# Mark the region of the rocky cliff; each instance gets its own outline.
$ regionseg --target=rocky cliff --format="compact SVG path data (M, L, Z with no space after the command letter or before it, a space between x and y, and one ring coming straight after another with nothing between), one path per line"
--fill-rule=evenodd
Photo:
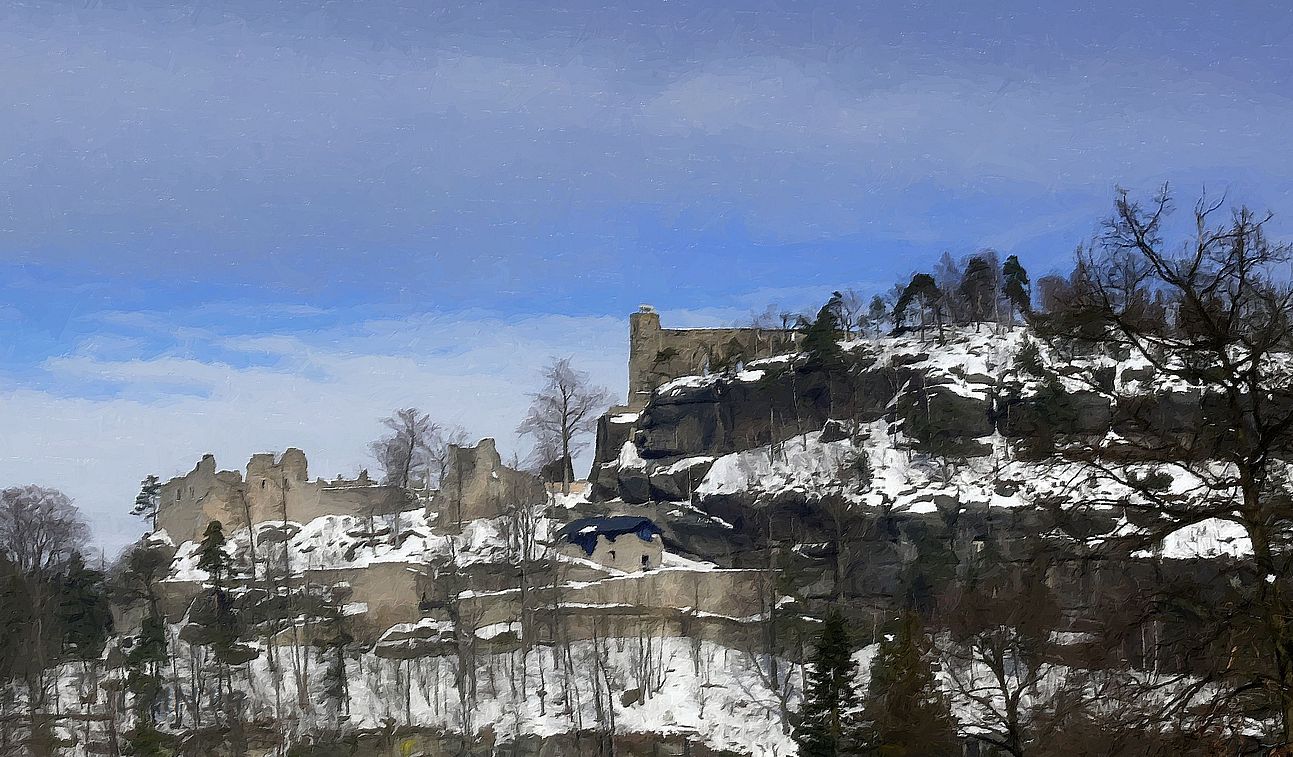
M664 528L666 541L682 552L710 555L735 566L778 564L790 594L808 602L834 600L871 608L876 623L900 604L934 602L953 582L979 571L1013 571L1018 581L1039 554L1047 557L1044 577L1074 626L1098 625L1106 612L1169 574L1207 571L1207 560L1246 551L1246 538L1232 524L1210 519L1170 535L1157 548L1145 549L1154 522L1117 503L1136 494L1078 474L1080 469L1051 453L1066 441L1100 439L1111 454L1118 454L1118 439L1187 432L1207 428L1209 400L1195 389L1158 380L1148 364L1129 355L1096 356L1044 346L1023 328L949 329L942 339L911 334L846 342L842 361L828 369L809 369L804 355L790 354L755 361L736 371L680 378L660 386L640 412L609 414L601 419L591 481L593 499L650 512ZM1189 487L1145 462L1145 475L1167 476L1166 486Z

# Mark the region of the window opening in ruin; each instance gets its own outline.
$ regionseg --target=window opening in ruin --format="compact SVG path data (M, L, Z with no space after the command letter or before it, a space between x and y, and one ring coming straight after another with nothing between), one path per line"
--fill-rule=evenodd
M650 567L650 557L647 555L642 555L641 559L641 563L642 567L647 568L645 567Z
M611 550L609 553L609 558L613 560L616 556L616 554L615 550Z

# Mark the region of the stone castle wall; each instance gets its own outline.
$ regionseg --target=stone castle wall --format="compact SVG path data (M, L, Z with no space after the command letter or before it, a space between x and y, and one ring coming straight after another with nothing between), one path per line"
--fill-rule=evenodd
M630 315L630 349L627 409L634 410L644 407L657 387L681 376L704 374L732 367L744 362L793 350L800 336L792 330L751 328L722 328L666 329L661 327L660 316L651 306L643 305L637 312Z
M673 613L700 614L736 620L754 617L762 611L760 599L766 592L768 572L758 570L715 569L710 570L662 569L563 585L556 593L557 604L577 614L611 610L632 614L665 616ZM463 600L463 615L475 618L477 627L519 621L521 609L519 589L475 595ZM534 590L536 604L551 606L554 599L553 590L549 587Z
M157 524L176 544L200 538L208 523L217 519L229 530L255 523L287 520L303 524L323 515L347 515L364 516L398 511L409 506L405 492L398 487L374 484L363 474L358 479L308 480L308 461L302 450L291 448L278 457L270 453L253 455L247 465L246 478L239 471L218 471L214 456L208 454L186 475L174 478L161 487Z
M494 438L483 438L473 447L450 445L450 464L440 488L429 504L429 512L438 513L437 528L451 531L459 529L463 523L478 519L500 517L512 506L542 503L546 498L545 489L540 479L530 474L503 465Z

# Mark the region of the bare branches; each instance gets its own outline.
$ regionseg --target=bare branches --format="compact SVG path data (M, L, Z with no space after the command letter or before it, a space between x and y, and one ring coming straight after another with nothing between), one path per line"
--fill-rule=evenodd
M370 450L384 473L384 480L388 483L407 488L416 484L426 484L432 453L433 441L441 428L428 415L413 407L396 410L391 416L382 419L382 423L389 433L370 444Z
M83 547L89 536L88 528L71 499L58 490L32 485L7 488L0 492L0 549L24 576L50 576L60 570L72 554Z
M1141 513L1141 540L1146 543L1213 517L1241 525L1253 548L1252 568L1260 580L1237 583L1238 605L1251 609L1252 622L1262 629L1255 645L1267 658L1242 671L1224 668L1218 673L1222 699L1260 679L1282 716L1281 744L1293 742L1293 607L1284 581L1293 560L1293 353L1293 294L1285 269L1293 254L1288 244L1272 242L1264 232L1270 217L1239 207L1221 220L1225 198L1202 197L1193 205L1193 237L1176 244L1166 241L1165 221L1174 207L1166 185L1144 204L1119 189L1112 212L1094 246L1078 252L1076 269L1068 282L1049 282L1043 291L1051 310L1039 323L1052 348L1082 351L1082 368L1066 375L1065 382L1088 382L1093 392L1110 398L1109 434L1069 438L1055 450L1059 465L1076 465L1098 480L1105 503ZM1118 394L1096 378L1097 369L1136 375ZM1153 483L1147 473L1169 470L1166 486ZM1225 613L1205 602L1202 610ZM1093 504L1088 495L1078 507Z
M556 448L559 442L560 461L568 461L583 448L581 437L594 430L598 416L608 403L610 396L606 388L591 385L587 373L573 368L570 358L555 358L542 370L543 386L539 391L531 395L532 401L527 415L517 428L517 433L533 437L544 449ZM570 481L569 468L563 464L563 493L568 493Z

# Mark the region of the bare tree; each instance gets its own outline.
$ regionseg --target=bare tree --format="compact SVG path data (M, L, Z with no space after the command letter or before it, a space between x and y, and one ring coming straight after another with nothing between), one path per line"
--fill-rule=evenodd
M431 438L427 457L428 465L428 485L436 487L443 487L445 478L451 466L453 459L452 447L464 447L468 441L468 436L466 430L458 425L442 427L437 427Z
M544 432L533 434L534 442L525 462L527 468L545 480L545 482L559 480L551 473L567 466L562 451L562 444L559 434Z
M73 553L83 548L88 538L88 529L78 509L66 495L55 489L30 485L0 490L0 548L25 576L52 575L61 569Z
M381 420L382 425L390 432L369 445L371 451L384 473L384 479L387 483L406 488L425 481L433 442L440 427L430 419L429 415L411 407L396 410L392 415Z
M847 335L851 336L855 327L861 329L866 320L867 302L863 296L854 289L847 289L842 291L838 306L838 312L840 323Z
M59 576L75 553L82 549L88 538L88 528L71 499L58 490L31 485L0 490L0 553L11 565L25 588L26 621L16 632L23 661L22 670L26 685L32 732L37 730L37 713L45 704L50 688L49 669L60 645L55 642ZM19 607L0 609L16 613Z
M1114 366L1133 358L1157 393L1171 386L1190 387L1195 415L1174 421L1152 403L1119 398L1116 433L1066 442L1059 459L1079 466L1110 495L1081 503L1120 507L1136 515L1147 544L1185 527L1211 518L1236 523L1252 544L1255 579L1240 582L1247 596L1235 605L1250 613L1263 632L1249 647L1266 662L1223 687L1226 692L1264 691L1280 716L1279 745L1293 745L1293 599L1287 579L1293 566L1293 485L1289 477L1293 443L1293 293L1286 279L1291 247L1268 239L1264 230L1270 217L1239 207L1223 220L1216 219L1224 201L1200 200L1194 207L1192 236L1182 244L1164 240L1164 222L1173 208L1166 185L1144 206L1120 190L1102 235L1090 250L1079 250L1077 268L1070 280L1043 281L1042 296L1050 311L1038 322L1053 350L1086 350L1088 360ZM1174 485L1162 486L1163 475Z
M588 374L573 367L570 358L553 359L542 371L543 387L533 395L528 414L518 427L517 432L540 439L556 439L560 441L561 459L570 459L582 449L584 444L580 438L594 429L597 417L609 402L609 392L603 387L590 385ZM571 476L567 467L562 476L562 493L568 495Z

